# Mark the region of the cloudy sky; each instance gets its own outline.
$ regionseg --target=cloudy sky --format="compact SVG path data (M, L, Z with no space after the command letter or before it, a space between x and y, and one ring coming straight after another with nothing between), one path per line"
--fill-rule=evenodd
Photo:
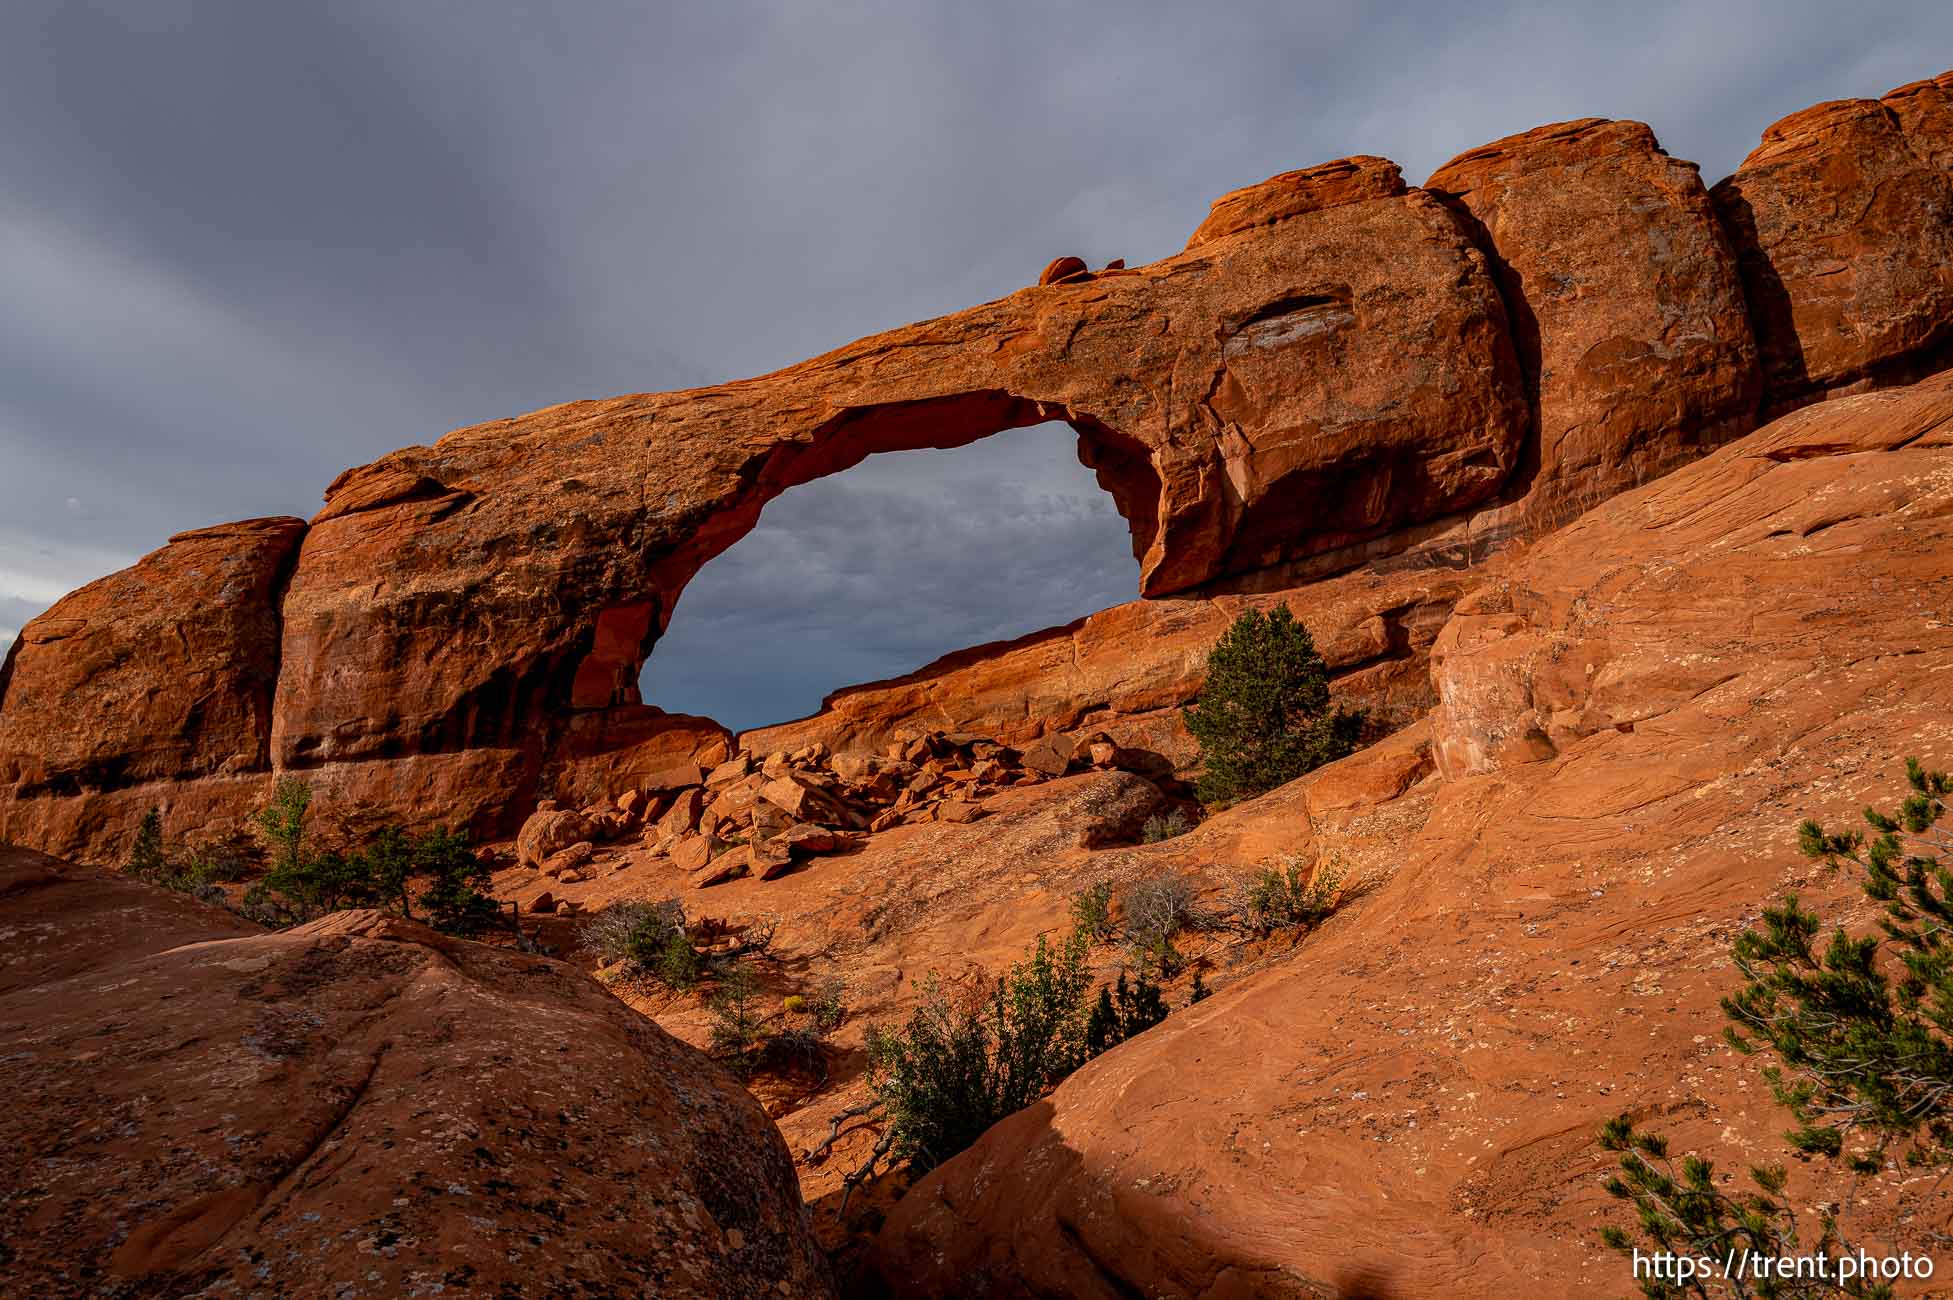
M1768 121L1819 99L1868 94L1953 66L1953 4L1806 1L1666 4L1030 3L510 3L502 1L0 0L0 645L46 604L191 526L275 512L309 515L337 470L446 430L572 398L684 386L761 373L866 333L1003 295L1059 253L1136 263L1176 251L1221 191L1355 151L1392 156L1414 182L1461 149L1551 120L1590 115L1641 118L1712 181L1735 166ZM1042 428L954 452L887 457L781 498L754 534L701 573L648 673L655 702L747 725L807 710L832 686L902 671L954 646L1059 622L1131 593L1137 575L1119 523L1058 430Z

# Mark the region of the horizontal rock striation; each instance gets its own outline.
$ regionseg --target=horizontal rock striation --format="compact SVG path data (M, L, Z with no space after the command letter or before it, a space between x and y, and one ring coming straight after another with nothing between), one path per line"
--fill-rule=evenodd
M1136 268L1057 259L1037 284L976 308L880 334L767 376L700 389L569 404L458 431L341 474L314 520L225 526L169 549L76 595L27 630L0 680L0 834L67 853L106 854L145 802L239 812L274 771L306 773L334 803L506 832L544 795L580 801L677 759L711 765L729 740L703 720L667 718L637 696L639 671L697 569L753 527L766 500L881 451L959 446L1007 428L1063 419L1131 527L1143 597L1198 596L1236 583L1264 592L1348 572L1460 565L1552 527L1805 401L1930 374L1953 348L1953 73L1869 100L1819 105L1774 124L1736 174L1709 190L1641 124L1590 119L1540 128L1461 155L1416 189L1386 160L1362 155L1280 175L1221 197L1182 253ZM1088 628L1005 648L994 672L969 661L835 698L832 734L856 703L864 736L914 715L937 725L1047 724L1182 694L1188 677L1169 653L1065 673L1063 690L1007 685ZM1100 619L1142 635L1180 616L1141 608Z

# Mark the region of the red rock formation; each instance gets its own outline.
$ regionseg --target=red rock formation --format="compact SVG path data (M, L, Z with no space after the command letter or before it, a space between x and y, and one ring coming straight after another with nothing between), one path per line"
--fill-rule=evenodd
M1289 173L1223 197L1179 256L1026 289L981 307L882 334L765 377L706 389L571 404L457 432L340 475L304 541L270 651L264 605L210 644L239 590L192 566L181 573L195 590L154 587L63 607L75 635L22 643L0 716L0 834L99 857L148 802L234 818L258 797L266 767L306 774L327 802L409 820L511 830L540 795L579 798L674 759L710 764L724 749L713 728L647 714L635 681L686 580L753 525L766 499L879 451L960 445L1005 428L1064 418L1132 527L1148 598L1243 580L1266 592L1386 559L1394 566L1468 561L1674 464L1745 425L1755 380L1727 264L1694 175L1635 124L1588 121L1541 129L1462 156L1436 177L1458 197L1405 189L1393 164L1365 156ZM1770 404L1907 378L1953 353L1953 180L1945 172L1949 75L1872 100L1820 106L1784 120L1712 198L1735 248ZM1024 695L1019 725L1131 706L1126 673L1082 677L1070 699L1006 684L1027 662L1014 648L996 670L956 678L987 697L980 703L887 699L890 717L934 709L1001 721ZM278 665L267 753L258 685L227 694L214 722L115 646L135 626L142 644L187 643L188 680L239 681ZM88 700L148 700L134 711L84 704L85 728L46 703L86 682ZM1168 746L1171 717L1158 714L1122 742ZM1401 658L1372 685L1402 703ZM1503 301L1518 309L1516 350ZM1484 250L1502 265L1502 297Z
M1537 430L1534 450L1509 492L1524 499L1510 514L1533 528L1556 525L1610 495L1645 482L1754 427L1761 380L1734 257L1694 165L1669 157L1643 123L1587 119L1538 128L1465 153L1433 173L1427 187L1453 195L1483 227L1512 319L1519 356L1535 395Z
M537 741L576 707L634 706L636 672L686 580L752 525L763 502L792 485L847 468L874 451L962 444L1000 429L1063 417L1080 430L1081 449L1132 523L1149 594L1388 533L1402 522L1467 507L1496 491L1518 459L1524 407L1496 292L1481 256L1448 210L1419 192L1331 206L1093 283L1032 288L974 310L881 335L771 376L712 389L576 404L458 432L341 476L307 539L285 604L286 644L272 743L280 767L327 773L348 799L396 797L391 769L420 764L432 789L456 788L440 769L477 754L508 757L500 787L517 804L538 782L520 770Z
M1881 101L1896 117L1914 154L1945 172L1953 173L1953 72L1947 72L1934 79L1915 82L1888 92Z
M1780 410L1823 392L1928 374L1946 363L1945 345L1953 333L1953 178L1916 153L1893 110L1875 100L1845 100L1816 105L1773 124L1737 171L1712 190L1713 200L1735 245L1764 372L1766 405Z
M1818 404L1598 509L1543 542L1444 634L1437 735L1449 780L1424 780L1410 732L1219 816L1151 853L1198 871L1280 850L1380 873L1371 890L1288 956L1103 1056L919 1182L894 1208L875 1248L882 1281L895 1297L1387 1294L1405 1299L1614 1294L1633 1289L1626 1261L1599 1246L1594 1229L1625 1214L1600 1188L1611 1159L1592 1140L1599 1123L1625 1109L1725 1166L1783 1160L1785 1119L1755 1071L1719 1041L1732 935L1789 887L1830 917L1869 916L1852 882L1800 857L1794 828L1806 815L1841 823L1903 784L1903 756L1953 768L1953 422L1953 377L1925 387ZM1820 1161L1791 1167L1797 1205L1844 1200L1854 1244L1878 1253L1929 1250L1928 1226L1945 1222L1953 1195L1901 1168L1863 1179ZM1539 731L1545 750L1499 754L1487 738Z
M1401 196L1407 191L1396 163L1376 156L1358 156L1280 174L1258 184L1230 192L1213 202L1208 216L1185 244L1188 251L1224 238L1345 204Z
M824 1297L834 1294L794 1182L788 1151L756 1102L730 1077L561 963L457 940L372 912L341 913L292 931L267 935L225 912L106 874L0 849L0 928L38 938L12 947L0 975L0 1079L10 1103L0 1121L0 1229L10 1295L259 1293L269 1280L281 1296L339 1296L353 1283L374 1294L405 1295L438 1283L482 1293Z
M279 592L306 526L295 518L256 519L182 533L134 565L75 591L24 627L0 671L0 838L71 849L111 832L109 812L140 818L143 799L169 802L172 784L208 779L232 789L241 775L268 771L272 694L280 659Z
M881 750L891 741L931 729L985 735L1020 746L1044 734L1090 728L1107 730L1121 742L1151 748L1184 763L1194 759L1193 742L1179 722L1178 707L1198 694L1208 650L1240 611L1286 603L1313 632L1342 703L1367 710L1380 726L1395 726L1421 715L1432 703L1425 654L1458 596L1486 579L1485 570L1424 570L1384 574L1363 570L1309 585L1253 594L1229 593L1128 602L1068 625L1007 642L957 652L902 678L847 688L828 697L819 713L805 719L743 733L738 744L755 753L797 749L817 741L836 751Z

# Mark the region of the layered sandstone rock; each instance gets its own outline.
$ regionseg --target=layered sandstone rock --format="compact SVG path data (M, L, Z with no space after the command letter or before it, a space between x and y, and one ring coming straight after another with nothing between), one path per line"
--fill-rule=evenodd
M1712 199L1735 245L1764 372L1766 404L1778 410L1826 391L1917 376L1946 364L1945 343L1953 336L1953 177L1928 161L1906 132L1892 110L1876 100L1844 100L1816 105L1774 123L1736 172L1713 188ZM1921 117L1914 121L1929 132L1934 126Z
M1538 128L1465 153L1434 172L1427 187L1454 196L1483 228L1513 324L1517 349L1535 398L1536 432L1526 465L1510 491L1523 499L1513 513L1534 527L1554 525L1607 497L1649 480L1754 426L1761 378L1735 261L1695 165L1671 158L1643 123L1586 119Z
M1257 229L1340 205L1403 195L1407 191L1396 163L1376 156L1358 156L1280 174L1258 184L1230 192L1212 203L1209 215L1185 244L1190 251L1228 236Z
M1053 266L1046 283L967 311L885 333L766 377L704 389L572 404L457 432L343 474L308 532L278 617L215 571L189 565L168 600L135 591L133 624L105 598L64 605L60 639L23 638L0 714L0 834L104 858L151 802L204 819L241 819L276 770L304 775L328 809L505 832L542 796L578 801L675 761L713 765L727 740L702 720L665 720L637 697L637 676L690 576L753 525L766 499L879 451L956 446L1009 427L1063 418L1131 525L1148 598L1243 582L1264 592L1368 566L1463 565L1675 464L1745 425L1755 378L1720 240L1694 176L1636 124L1589 121L1544 128L1462 156L1436 177L1454 197L1406 188L1392 163L1364 156L1287 173L1221 198L1184 253L1141 268ZM1953 333L1947 76L1870 100L1820 106L1779 123L1712 204L1732 238L1770 404L1785 408L1822 391L1895 382L1946 360ZM1121 743L1173 747L1171 667L1077 674L1069 697L1007 681L1061 641L1007 647L994 670L940 665L928 674L984 699L902 701L903 681L862 715L965 714L987 731L1070 718L1124 727ZM1346 686L1410 707L1423 687L1396 647ZM153 672L118 649L131 634L145 646L184 646L182 671ZM266 740L261 673L278 671ZM1136 629L1178 618L1126 610ZM1162 708L1123 712L1148 693Z
M1897 118L1911 148L1916 155L1947 173L1953 173L1953 71L1933 79L1914 82L1888 92L1881 101Z
M1160 751L1184 766L1195 760L1196 748L1180 723L1178 708L1199 693L1208 652L1231 621L1245 609L1285 604L1309 627L1330 670L1339 703L1366 710L1378 729L1393 729L1431 707L1426 654L1455 601L1488 578L1486 569L1379 572L1364 570L1299 587L1130 602L1089 616L1066 627L955 653L902 678L848 688L828 697L819 713L805 719L741 734L740 745L757 753L820 742L837 751L880 750L893 740L930 729L977 733L1022 746L1043 735L1089 728L1106 730L1121 742Z
M1597 734L1663 730L1665 716L1746 677L1739 664L1801 664L1817 649L1843 653L1873 633L1857 626L1867 600L1889 599L1883 618L1933 629L1953 581L1939 571L1942 519L1953 507L1953 372L1913 387L1843 398L1786 415L1715 459L1576 522L1530 558L1512 582L1492 584L1462 601L1432 650L1432 672L1441 702L1433 718L1439 770L1454 778L1541 762ZM1727 484L1733 499L1713 502L1704 484ZM1623 618L1619 611L1653 606L1660 618ZM1667 557L1690 548L1691 566L1674 571ZM1775 593L1766 611L1756 605L1762 591Z
M1409 733L1219 816L1155 852L1193 867L1283 851L1379 874L1353 904L1284 959L1107 1053L921 1181L894 1208L876 1244L876 1269L894 1297L1387 1295L1398 1297L1586 1296L1632 1290L1628 1261L1599 1246L1594 1229L1625 1214L1600 1187L1613 1159L1593 1142L1599 1123L1624 1110L1726 1168L1785 1161L1784 1118L1750 1061L1720 1042L1732 936L1789 887L1828 917L1871 929L1877 914L1848 879L1801 858L1795 827L1807 815L1841 825L1902 787L1904 756L1953 768L1953 380L1816 405L1593 512L1533 550L1509 577L1510 615L1483 593L1441 661L1437 739L1449 779L1433 780ZM1928 1249L1923 1235L1953 1212L1948 1191L1899 1167L1864 1179L1819 1160L1790 1166L1797 1205L1843 1202L1852 1242L1877 1254ZM1550 746L1472 766L1469 744L1537 729Z
M272 694L280 663L279 594L306 527L295 518L267 518L183 532L133 566L77 590L25 626L0 669L0 841L30 841L65 850L114 831L108 815L179 797L179 783L203 782L229 792L269 769Z
M431 1288L533 1294L833 1296L779 1133L732 1078L560 963L452 939L374 912L341 913L286 933L264 934L227 913L109 875L0 849L0 925L18 937L0 971L0 1081L11 1103L0 1123L4 1271L13 1294L259 1294L268 1283L285 1296L406 1295Z
M374 767L470 750L518 751L572 709L636 705L636 674L681 588L699 566L750 528L771 495L884 450L962 444L1000 429L1061 417L1080 430L1082 450L1133 525L1144 590L1154 594L1382 534L1409 520L1462 509L1495 493L1518 460L1526 415L1497 293L1482 257L1450 212L1420 191L1340 203L1088 283L1030 288L983 307L875 337L762 379L687 392L578 403L459 432L342 475L309 534L285 603L286 643L274 722L273 755L287 769Z

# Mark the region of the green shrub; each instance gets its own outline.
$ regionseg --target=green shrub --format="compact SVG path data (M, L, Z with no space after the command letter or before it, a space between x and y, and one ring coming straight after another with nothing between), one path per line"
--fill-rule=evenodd
M1807 856L1858 871L1863 893L1885 906L1880 928L1893 944L1882 952L1878 935L1851 936L1838 927L1819 953L1821 920L1789 894L1781 908L1765 908L1761 927L1738 936L1732 953L1746 985L1722 1004L1729 1021L1727 1041L1746 1054L1768 1047L1782 1064L1763 1071L1776 1097L1799 1123L1790 1140L1801 1153L1847 1154L1858 1168L1875 1171L1896 1143L1915 1167L1953 1165L1953 941L1953 841L1939 827L1953 779L1906 760L1911 793L1890 813L1867 807L1862 815L1875 834L1869 843L1861 832L1830 833L1811 820L1799 826L1799 847Z
M1130 984L1126 972L1121 972L1114 987L1101 986L1097 1001L1088 1018L1086 1029L1086 1047L1088 1056L1095 1056L1164 1020L1169 1013L1161 988L1142 968Z
M134 878L152 884L162 883L165 877L174 874L165 850L160 809L150 808L139 825L124 872Z
M1332 707L1325 666L1307 629L1282 605L1266 615L1252 609L1242 612L1209 653L1205 682L1195 703L1182 711L1186 725L1200 744L1203 769L1196 790L1204 803L1223 803L1260 794L1352 751L1361 728L1362 714Z
M760 1004L758 979L748 965L739 962L722 973L718 986L706 1001L711 1017L710 1042L712 1051L738 1073L747 1074L754 1068L757 1049L764 1049L768 1036L764 1029L764 1017Z
M1211 989L1206 985L1203 974L1200 970L1196 969L1189 991L1188 1006L1192 1006L1211 996Z
M1787 1138L1800 1157L1836 1157L1861 1174L1884 1170L1895 1147L1909 1166L1942 1170L1953 1164L1953 882L1953 838L1940 828L1953 778L1907 759L1908 795L1889 813L1866 807L1862 815L1874 833L1828 831L1812 820L1798 826L1798 847L1809 857L1857 870L1863 893L1885 907L1878 934L1851 935L1838 926L1819 950L1824 923L1792 894L1736 939L1732 955L1745 984L1722 1002L1730 1045L1746 1054L1769 1050L1778 1062L1762 1071L1776 1099L1798 1122ZM1782 1169L1752 1170L1760 1194L1737 1200L1717 1191L1710 1162L1690 1155L1677 1173L1659 1136L1637 1133L1625 1115L1601 1130L1600 1144L1621 1153L1621 1172L1607 1190L1632 1204L1640 1232L1663 1249L1685 1249L1720 1259L1728 1247L1771 1255L1855 1253L1828 1216L1813 1247L1798 1249L1794 1217L1784 1201ZM1865 1282L1793 1284L1750 1292L1722 1282L1722 1294L1889 1296L1889 1289ZM1711 1294L1703 1285L1685 1290L1643 1282L1649 1297ZM1638 1248L1628 1232L1610 1227L1602 1231L1605 1243L1624 1252Z
M1089 943L1110 940L1117 932L1111 916L1112 886L1109 881L1099 881L1073 894L1070 909L1075 931L1086 936Z
M1266 935L1280 931L1312 929L1333 913L1343 888L1343 871L1333 860L1311 871L1304 868L1299 855L1286 857L1280 867L1262 869L1241 886L1235 910L1242 924L1255 934Z
M1141 837L1144 844L1153 844L1163 842L1187 833L1193 826L1184 809L1174 808L1164 816L1156 814L1148 818L1142 827Z
M817 1030L823 1034L831 1033L840 1027L846 1017L846 985L839 977L831 976L822 980L816 987L808 1006L808 1013Z
M419 901L428 912L431 925L444 932L463 935L478 933L498 920L498 906L488 892L491 874L489 866L469 845L465 835L440 827L408 842L408 871L429 881ZM403 879L397 896L403 901L406 897Z
M489 895L490 866L471 848L465 835L441 826L416 837L397 827L383 827L363 848L315 851L306 825L312 794L304 781L289 776L278 781L270 803L253 819L270 852L270 871L246 893L242 912L268 925L287 927L339 909L374 906L392 908L411 918L414 880L424 882L418 900L433 927L452 934L475 934L497 921L500 909Z
M1088 942L1076 933L1055 951L1043 938L1025 960L1015 964L980 1003L954 1008L932 977L925 999L900 1031L871 1026L868 1036L869 1084L883 1108L894 1156L925 1170L969 1147L990 1125L1034 1102L1086 1059L1085 1033L1090 982L1084 963Z
M1713 1163L1691 1153L1677 1165L1662 1137L1636 1131L1629 1116L1623 1114L1603 1127L1598 1140L1605 1149L1619 1153L1619 1173L1606 1181L1606 1191L1633 1207L1637 1226L1651 1249L1617 1226L1601 1228L1602 1243L1632 1258L1665 1252L1692 1275L1684 1280L1676 1272L1636 1278L1648 1300L1674 1300L1694 1296L1818 1297L1831 1295L1890 1297L1890 1289L1879 1285L1808 1278L1783 1280L1722 1277L1727 1259L1759 1256L1780 1259L1812 1255L1836 1257L1851 1253L1830 1217L1821 1218L1818 1239L1808 1246L1800 1244L1796 1215L1785 1195L1786 1171L1780 1166L1751 1168L1756 1191L1737 1196L1719 1190ZM1710 1266L1697 1274L1698 1262L1706 1258Z

